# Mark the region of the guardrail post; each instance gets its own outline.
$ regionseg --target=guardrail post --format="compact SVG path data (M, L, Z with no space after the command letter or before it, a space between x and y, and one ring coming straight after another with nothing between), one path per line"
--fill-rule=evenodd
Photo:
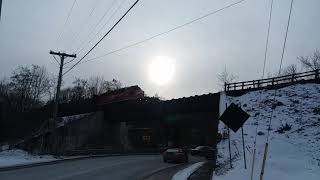
M242 82L242 91L244 88L244 82Z
M253 88L255 88L255 81L253 79L252 83L253 81Z
M228 90L227 89L227 83L225 81L224 86L224 91Z
M258 80L257 86L259 89L260 85L260 80Z
M293 74L292 73L291 82L295 82L294 81L295 74Z
M319 77L319 69L316 69L315 72L315 79L318 79Z
M272 78L272 86L274 86L274 78Z
M234 83L234 90L236 90L236 83Z

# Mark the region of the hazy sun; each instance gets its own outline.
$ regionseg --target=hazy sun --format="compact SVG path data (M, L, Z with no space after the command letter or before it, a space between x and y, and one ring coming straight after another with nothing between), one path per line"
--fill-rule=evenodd
M174 74L175 68L174 60L172 58L164 56L158 56L154 58L149 65L149 70L148 68L149 74L149 78L155 83L159 85L163 85L168 83L172 78Z

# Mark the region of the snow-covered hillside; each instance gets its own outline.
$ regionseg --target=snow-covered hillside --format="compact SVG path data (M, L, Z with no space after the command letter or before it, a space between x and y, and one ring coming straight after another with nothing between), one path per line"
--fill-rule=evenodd
M232 155L234 160L233 164L234 168L229 169L228 158L228 141L224 140L218 144L218 149L219 153L218 162L223 165L215 173L213 179L218 180L250 179L251 166L252 162L254 145L254 140L257 127L257 151L254 172L254 179L259 179L262 163L263 154L267 135L268 124L273 108L273 113L269 143L269 149L267 157L264 180L284 180L288 179L293 180L320 180L320 84L299 84L290 86L277 90L276 97L274 101L274 90L264 90L251 92L239 97L226 97L222 95L221 106L222 113L225 107L224 102L237 104L241 103L242 108L251 115L244 127L246 150L247 169L244 169L244 162L241 137L241 129L236 133L231 132L231 143ZM225 125L220 121L219 128L220 132L225 132ZM288 127L281 130L287 123Z

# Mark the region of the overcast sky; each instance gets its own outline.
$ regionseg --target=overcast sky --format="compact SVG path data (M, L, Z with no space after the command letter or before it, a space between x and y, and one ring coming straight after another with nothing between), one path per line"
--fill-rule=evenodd
M104 76L108 81L114 78L121 81L124 86L138 85L149 95L158 94L167 99L203 94L218 91L217 80L217 75L226 66L228 70L238 75L238 80L249 80L261 77L267 29L268 17L271 0L248 0L240 4L225 10L165 35L139 45L78 66L64 77L67 86L75 77L87 77L95 75ZM122 2L123 5L110 22L87 47L76 55L80 57L93 45L132 4L135 0L116 0L112 7L113 0L77 0L69 19L64 27L64 24L74 0L3 0L2 15L0 25L0 76L10 76L11 71L18 66L35 64L45 66L52 74L57 74L58 66L50 57L49 50L64 51L68 53L73 53L87 37L90 32L94 31L92 38ZM128 15L100 45L89 55L87 59L93 58L162 32L193 19L232 3L237 0L141 0ZM296 57L301 55L305 56L311 54L315 49L320 48L320 23L319 0L295 0L284 60L284 66L291 64L298 64ZM266 72L274 72L278 70L289 9L291 0L275 0L270 35L270 40ZM147 68L151 60L157 56L168 56L175 59L176 70L173 78L167 85L159 86L150 81L148 77ZM96 28L94 27L105 12L111 7L110 11Z

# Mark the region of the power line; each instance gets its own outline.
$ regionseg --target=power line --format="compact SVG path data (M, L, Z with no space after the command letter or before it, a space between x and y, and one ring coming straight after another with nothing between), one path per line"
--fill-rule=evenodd
M284 54L286 46L287 38L290 24L292 12L293 6L293 0L291 0L290 10L288 18L286 30L284 42L282 50L281 58L280 63L279 69L278 76L280 76L283 62ZM273 109L272 109L270 118L269 123L268 130L267 141L268 143L269 138L269 134L271 126L273 113ZM274 101L276 97L276 93L277 89L275 89L274 96Z
M200 20L217 13L231 7L243 2L247 0L241 0L236 2L219 9L212 12L206 14L198 18L196 18L185 23L177 26L166 31L162 32L150 37L145 39L128 45L123 47L109 52L103 55L93 58L87 60L81 63L81 64L87 62L104 57L109 55L126 49L146 42L169 33L176 30L188 25L192 24L192 23Z
M60 64L56 58L54 57L56 56L50 56L59 66Z
M73 35L74 36L73 41L74 42L79 39L79 35L88 24L90 18L93 14L97 6L101 0L96 0L93 5L90 11L89 10L89 14L84 22L81 27L82 28L77 29L77 33L76 34L71 31L71 32Z
M264 56L263 64L262 79L264 79L265 69L267 57L268 48L270 32L271 22L272 18L273 6L274 0L271 0L270 7L269 18L267 32L266 42ZM254 146L254 151L252 161L251 175L250 179L252 180L253 178L254 165L256 153L256 146L259 123L259 119L261 118L261 111L259 114L259 117L256 122L257 124L255 131ZM260 92L259 98L258 102L260 102L262 94L261 90ZM260 107L260 104L259 105Z
M269 139L271 128L272 121L273 117L273 113L275 108L272 108L270 117L269 118L268 131L266 139L264 154L263 159L261 171L260 176L260 180L262 180L263 179L264 171L266 160L267 153L268 151ZM289 29L291 18L292 11L293 5L293 0L291 0L290 10L288 18L286 30L284 42L282 50L281 58L280 62L279 71L278 75L280 76L282 67L283 60L285 48L286 48L287 37ZM273 102L275 102L277 89L274 90L274 95Z
M135 2L123 15L111 28L96 44L78 61L69 69L62 75L64 75L74 68L77 65L93 50L110 32L118 25L121 21L131 10L140 0L136 0Z
M102 0L96 0L95 3L95 4L92 9L89 15L89 17L91 17L94 11L97 6L97 4Z
M291 17L293 5L293 0L291 0L290 10L288 18L287 25L286 29L285 38L282 50L281 59L279 70L279 74L278 72L279 76L281 74L281 70L284 56L284 52L286 47L287 37L289 29L289 28Z
M274 0L271 0L270 10L269 17L268 26L267 35L265 48L264 59L263 67L262 80L264 77L265 73L265 69L267 57L268 47L269 42L270 30L272 17L273 7Z
M70 63L74 61L75 59L74 57L73 59L63 64L65 65Z
M74 5L75 5L77 0L74 0L72 5L71 8L70 8L66 19L62 29L59 35L58 36L57 40L55 41L59 41L61 38L64 30L68 22L74 7Z
M110 11L117 0L113 0L109 8L104 12L103 16L101 16L101 17L98 21L93 27L90 32L86 37L84 41L81 41L80 45L79 46L75 51L77 52L80 48L81 47L82 47L94 31L97 27L102 21L104 18Z
M117 8L113 13L108 19L106 22L90 40L84 44L84 45L79 51L80 46L76 51L78 53L80 53L88 44L92 42L92 40L94 40L104 28L110 21L115 15L127 0L123 0Z

